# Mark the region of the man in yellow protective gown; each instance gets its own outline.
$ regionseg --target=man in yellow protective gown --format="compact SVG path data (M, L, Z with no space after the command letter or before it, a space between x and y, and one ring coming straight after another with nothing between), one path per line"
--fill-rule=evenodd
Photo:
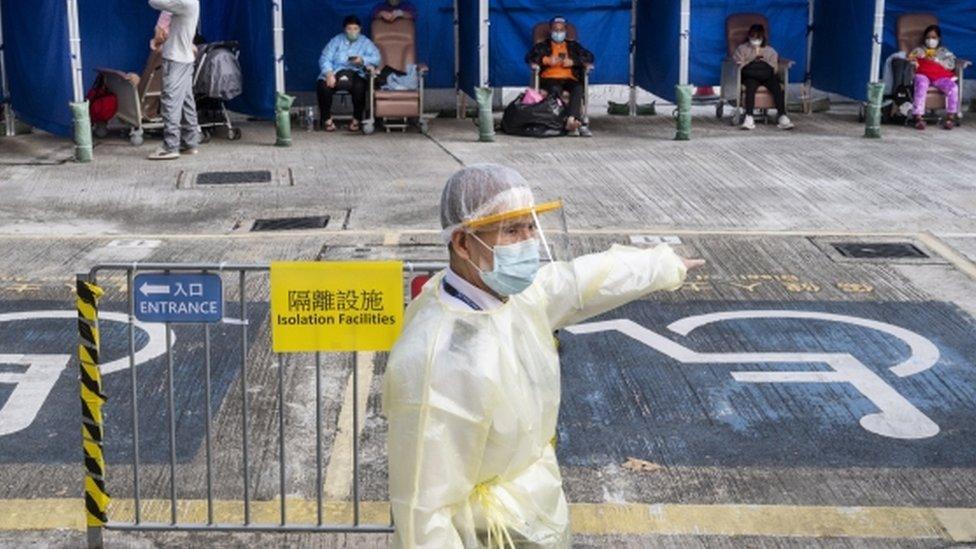
M682 284L688 270L704 262L682 259L667 245L644 249L615 245L605 252L582 256L570 261L557 261L552 250L555 233L545 231L541 220L560 203L536 204L528 182L513 169L492 163L465 167L450 178L443 191L440 208L444 239L450 249L450 268L434 276L407 309L404 330L390 354L384 381L383 408L389 423L388 441L390 497L396 529L394 546L436 549L488 547L570 547L569 514L554 446L560 398L560 367L553 331L607 311L658 290L674 290Z

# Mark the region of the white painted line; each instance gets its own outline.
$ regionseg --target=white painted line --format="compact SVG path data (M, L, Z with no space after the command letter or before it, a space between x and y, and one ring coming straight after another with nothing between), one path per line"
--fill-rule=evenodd
M779 371L729 372L734 380L745 383L848 383L874 404L880 411L862 416L858 422L865 430L883 436L900 439L920 439L932 437L939 433L940 427L899 393L870 368L848 353L778 352L757 352L699 353L627 319L618 319L609 321L586 323L568 327L567 331L576 334L616 331L628 336L684 364L820 363L830 366L832 371ZM939 349L924 337L893 325L862 318L816 312L771 310L773 311L729 311L688 317L672 323L668 328L675 333L686 335L698 327L715 322L740 319L800 319L838 322L871 328L901 338L912 349L912 357L889 369L901 377L917 374L931 368L939 359Z

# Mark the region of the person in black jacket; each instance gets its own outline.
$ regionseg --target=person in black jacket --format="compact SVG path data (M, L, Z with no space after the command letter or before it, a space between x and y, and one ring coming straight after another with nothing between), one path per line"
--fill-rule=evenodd
M564 90L570 93L569 110L566 125L567 131L587 137L592 135L588 127L583 125L583 111L584 77L587 66L592 64L594 60L593 54L576 41L567 39L567 25L564 17L555 17L550 22L550 38L534 45L526 56L526 63L540 67L540 88L547 91L551 96L560 97Z

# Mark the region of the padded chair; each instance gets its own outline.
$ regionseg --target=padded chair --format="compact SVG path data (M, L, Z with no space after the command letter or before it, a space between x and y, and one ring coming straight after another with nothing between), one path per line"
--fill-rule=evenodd
M163 127L161 116L162 68L163 61L161 49L150 53L141 77L135 78L128 73L118 70L101 68L96 71L104 77L105 86L117 97L118 103L117 118L130 127L129 136L131 144L138 146L143 143L145 130L157 130ZM104 133L105 129L100 129L98 133Z
M387 130L400 129L405 131L411 119L416 119L421 132L426 134L428 130L428 122L423 118L424 106L424 81L429 67L417 62L416 47L415 20L407 18L399 18L391 22L379 18L372 21L372 39L380 51L383 64L399 71L406 71L407 65L417 64L419 85L417 90L407 90L399 91L375 89L375 80L371 78L370 97L371 112L367 133L371 133L373 120L378 117L384 120L384 126Z
M584 87L583 100L583 118L582 122L584 126L589 126L588 108L589 76L595 66L592 64L587 64L584 68L584 79L583 83ZM536 24L533 28L532 35L532 43L535 45L545 41L550 37L550 23L547 21ZM531 87L538 90L540 86L540 79L541 67L537 64L530 64L532 75ZM577 28L571 23L566 22L566 40L578 41L578 35ZM564 93L564 101L569 102L568 93Z
M924 44L924 31L928 26L938 24L938 20L935 15L927 13L906 13L898 17L896 24L896 36L899 48L906 55L916 48ZM930 86L926 98L925 107L927 111L935 112L946 109L946 99L944 94L934 86ZM971 65L970 61L957 58L956 69L956 78L959 89L958 99L959 103L957 111L962 119L962 92L964 88L964 70Z
M767 41L772 34L767 18L763 14L753 13L740 13L731 15L726 20L725 29L726 33L727 57L723 62L721 76L721 99L716 111L720 118L725 104L735 105L735 110L730 119L730 124L735 125L744 113L744 87L742 83L742 65L734 61L733 55L736 48L747 41L749 28L755 24L761 24L766 29ZM775 108L775 102L772 93L764 86L760 86L756 92L755 107L766 123L772 118L767 115L769 110ZM781 77L784 94L788 89L789 80L788 76L789 70L795 63L789 59L780 57L777 73Z

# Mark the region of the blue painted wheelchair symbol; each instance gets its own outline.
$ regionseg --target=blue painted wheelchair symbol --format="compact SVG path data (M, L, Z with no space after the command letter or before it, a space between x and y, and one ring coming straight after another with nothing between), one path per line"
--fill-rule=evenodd
M756 352L704 353L695 351L627 319L619 319L580 324L566 328L569 333L580 334L616 331L644 344L683 364L825 364L832 369L827 371L735 371L730 374L739 383L848 383L867 398L880 411L862 416L858 422L865 430L878 435L898 439L923 439L932 437L940 432L940 427L866 365L848 352ZM792 319L837 322L873 329L894 336L910 347L911 355L889 370L899 377L913 376L932 368L941 357L938 348L928 339L914 332L891 324L858 317L820 312L777 310L747 310L718 312L687 317L670 324L667 329L684 337L700 327L718 322L753 319Z

